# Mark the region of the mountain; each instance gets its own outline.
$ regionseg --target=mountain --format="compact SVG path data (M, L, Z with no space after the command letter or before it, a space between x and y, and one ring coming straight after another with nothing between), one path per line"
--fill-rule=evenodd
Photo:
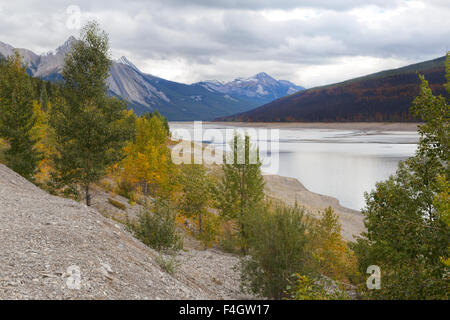
M108 80L109 93L115 96L122 97L137 114L142 114L146 112L157 110L170 120L208 120L249 110L286 95L304 89L287 81L279 81L262 72L248 79L237 79L231 82L223 84L217 82L200 82L189 85L167 80L142 72L124 56L112 63ZM27 72L34 77L39 77L45 80L62 81L61 71L64 63L64 57L76 40L74 37L70 37L63 45L54 50L42 55L38 55L27 49L18 49L28 67ZM15 48L7 44L0 42L0 54L6 57L14 53Z
M208 89L208 90L220 92L231 96L244 98L253 99L259 103L262 102L267 103L290 94L303 90L305 89L290 82L285 80L277 80L263 72L255 75L255 76L248 78L239 78L227 83L223 83L219 81L215 80L199 82L198 84Z
M234 97L215 91L209 90L200 85L196 84L189 85L166 80L158 77L140 72L134 65L130 65L129 61L122 57L119 61L113 62L108 81L110 93L123 98L129 102L131 107L139 114L154 110L156 109L170 120L209 120L222 115L229 115L238 112L251 109L264 103L242 98Z
M64 44L55 50L41 55L38 55L27 49L17 49L19 53L23 58L24 62L27 66L27 71L31 76L42 78L45 80L51 80L62 79L59 73L62 69L65 55L68 51L74 41L76 41L75 37L70 37ZM0 54L6 57L14 54L15 48L7 44L0 42Z
M434 93L447 95L443 85L446 81L445 76L445 56L436 59L399 68L380 72L338 83L309 89L284 97L252 110L231 116L218 118L215 120L224 121L275 122L309 122L322 121L326 122L355 121L417 121L408 111L414 98L419 92L419 79L416 72L422 73L429 82Z

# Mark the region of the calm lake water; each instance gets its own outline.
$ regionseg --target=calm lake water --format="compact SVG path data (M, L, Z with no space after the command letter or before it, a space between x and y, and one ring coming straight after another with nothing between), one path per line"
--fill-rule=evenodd
M262 134L257 136L262 158L266 160L278 158L278 164L274 170L265 169L267 173L296 178L309 190L317 193L332 196L338 199L342 205L359 211L364 205L364 192L372 190L377 182L387 178L396 171L398 162L413 155L417 146L418 136L416 132L403 131L393 132L349 130L290 128L288 129L279 129L279 139L271 137L269 132L267 137ZM218 148L224 149L224 139L207 136L196 136L194 141L206 143ZM241 129L246 130L250 128L207 123L202 125L204 133L213 129L224 132L228 129ZM193 122L178 123L170 123L170 130L185 129L193 135ZM270 147L275 140L279 140L279 150L273 151ZM255 126L256 132L261 128ZM271 152L267 152L268 148Z

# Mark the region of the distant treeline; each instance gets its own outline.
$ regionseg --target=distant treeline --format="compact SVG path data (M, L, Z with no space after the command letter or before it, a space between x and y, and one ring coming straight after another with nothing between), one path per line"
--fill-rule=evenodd
M29 77L31 83L32 93L32 100L38 101L41 106L46 109L47 104L55 102L57 98L61 96L62 87L60 82L53 82L44 80L30 76ZM6 58L0 54L0 74L4 74L6 66Z

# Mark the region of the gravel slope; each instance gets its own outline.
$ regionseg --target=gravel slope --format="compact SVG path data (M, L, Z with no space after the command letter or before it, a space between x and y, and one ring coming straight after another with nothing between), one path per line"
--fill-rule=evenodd
M74 201L49 195L4 166L0 164L0 299L208 299L241 298L238 288L238 275L232 268L238 262L237 258L211 250L182 252L178 257L179 265L173 277L162 271L155 259L158 254L135 239L120 225L105 217L96 210ZM76 288L77 272L71 276L71 265L80 270L80 289Z

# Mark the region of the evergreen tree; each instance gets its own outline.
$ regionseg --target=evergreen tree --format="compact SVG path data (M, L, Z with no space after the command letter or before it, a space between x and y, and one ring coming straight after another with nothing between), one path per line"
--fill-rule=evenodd
M32 130L35 124L36 118L33 111L33 92L30 78L27 74L26 69L22 64L20 55L17 51L13 56L9 57L2 68L3 70L0 76L0 136L8 142L9 146L5 154L7 164L10 168L31 181L34 174L38 163L40 159L40 154L36 151L35 146L36 141L32 135Z
M224 163L222 167L224 175L217 191L219 206L224 216L234 219L236 218L240 221L242 238L245 238L244 226L242 220L248 209L256 205L262 201L264 197L264 180L261 171L261 163L258 150L251 145L249 136L242 137L236 134L230 144L232 151L228 156L224 155ZM231 160L229 156L233 156Z
M79 184L84 188L86 203L89 207L91 203L90 186L100 179L107 167L121 159L123 147L132 134L132 118L127 115L125 102L107 95L107 81L111 62L109 58L109 43L107 34L101 30L96 22L90 22L82 29L81 40L74 43L70 52L66 55L64 67L62 73L64 79L63 94L65 101L57 103L52 109L50 122L55 132L57 155L54 160L57 173L56 180L66 185Z
M48 105L48 98L47 91L46 89L47 85L44 81L41 85L41 90L40 95L39 102L43 111L47 111Z

